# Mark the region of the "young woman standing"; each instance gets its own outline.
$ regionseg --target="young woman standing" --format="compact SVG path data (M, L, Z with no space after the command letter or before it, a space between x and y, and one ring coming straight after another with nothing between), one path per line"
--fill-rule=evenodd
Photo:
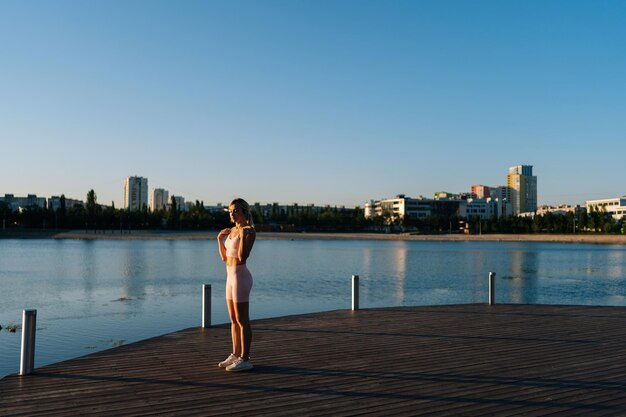
M249 297L253 282L251 274L246 265L246 261L252 249L256 235L249 206L245 200L239 198L233 200L229 205L230 221L236 225L231 228L227 228L220 231L217 237L220 257L225 262L227 271L226 292L226 301L231 322L231 332L233 351L226 359L218 364L219 367L224 368L228 371L246 371L253 368L249 357L252 334L249 316Z

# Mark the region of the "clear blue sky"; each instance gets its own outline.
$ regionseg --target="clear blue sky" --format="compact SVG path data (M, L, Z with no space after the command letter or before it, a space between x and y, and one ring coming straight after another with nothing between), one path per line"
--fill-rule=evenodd
M310 203L352 206L397 194L432 196L435 191L468 192L472 184L504 185L509 165L531 164L538 178L539 204L581 203L588 199L626 195L626 1L444 1L287 0L283 1L0 1L0 193L58 195L82 199L92 187L101 203L122 203L123 179L130 175L148 176L150 188L162 187L177 195L211 204L241 196L252 202Z

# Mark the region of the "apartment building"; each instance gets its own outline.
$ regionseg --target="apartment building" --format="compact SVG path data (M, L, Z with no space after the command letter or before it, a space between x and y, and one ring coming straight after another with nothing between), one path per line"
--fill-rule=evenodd
M488 198L479 198L475 199L468 199L466 205L466 216L468 220L474 217L478 217L483 220L489 219L493 217L498 217L499 211L499 201Z
M182 211L188 211L188 206L186 205L184 197L180 196L174 196L174 195L170 198L173 198L175 202L177 210Z
M134 176L130 176L125 179L124 190L124 208L131 210L140 210L148 206L148 179L143 177Z
M160 188L154 188L150 194L150 198L149 207L152 212L161 210L166 209L169 203L169 193L167 190Z
M38 207L42 209L46 207L46 198L42 197L38 197L34 194L29 194L25 197L16 197L12 194L5 194L4 197L0 197L0 201L6 204L12 211L16 211L22 209L30 207Z

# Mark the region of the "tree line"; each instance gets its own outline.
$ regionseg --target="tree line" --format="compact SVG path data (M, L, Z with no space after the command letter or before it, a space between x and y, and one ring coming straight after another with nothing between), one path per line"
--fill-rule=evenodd
M436 233L556 233L560 234L579 233L626 233L626 223L615 219L604 210L588 212L584 210L562 214L549 213L532 217L507 216L482 219L478 217L462 218L455 213L434 214L424 218L411 217L397 218L388 213L365 220L364 211L360 207L350 208L300 206L296 204L285 207L277 205L263 206L258 205L251 206L255 226L262 231L323 232L391 232L404 231L429 234ZM231 226L227 210L208 210L201 201L197 201L187 210L181 210L173 197L167 209L152 211L145 207L139 210L117 209L113 206L98 205L95 190L90 190L87 194L86 203L68 207L64 196L60 196L60 204L57 208L32 206L13 212L5 202L0 202L0 218L5 228L54 229L81 229L106 232L107 231L139 229L158 230L216 230Z
M104 206L97 203L97 197L94 190L90 190L87 194L86 203L67 206L65 196L61 194L59 208L31 206L13 212L6 203L0 202L0 216L6 228L57 229L83 229L96 231L142 229L208 230L224 227L229 223L228 213L224 212L208 212L201 201L197 201L188 211L184 211L177 207L175 199L171 199L170 208L151 212L146 206L139 210L116 209L114 203L110 206Z
M407 217L390 222L394 226L409 230L414 230L426 233L445 233L455 232L475 234L483 233L522 234L550 233L559 234L588 233L626 234L626 222L622 220L615 220L612 215L604 210L593 210L589 212L583 209L576 212L569 212L562 214L547 213L542 215L536 215L532 217L511 216L492 217L488 219L480 219L477 215L467 219L454 215L432 215L423 219ZM384 223L384 219L379 218L378 223Z
M82 229L102 232L120 230L217 230L231 226L227 210L208 210L202 201L196 201L187 211L177 207L176 200L172 197L168 208L153 211L144 206L141 210L116 209L114 203L109 206L98 205L96 191L90 190L87 194L85 203L68 206L64 195L61 194L59 208L33 206L14 211L4 202L0 202L0 220L5 228L13 228L73 230ZM268 209L257 205L251 207L254 222L260 230L273 231L358 231L364 228L363 210L331 207L316 210L311 207L294 205L283 208L275 204Z

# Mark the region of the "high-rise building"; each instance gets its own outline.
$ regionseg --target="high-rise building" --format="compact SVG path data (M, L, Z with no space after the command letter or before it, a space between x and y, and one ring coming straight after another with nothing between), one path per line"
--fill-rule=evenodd
M125 178L124 193L124 208L131 210L140 210L148 206L148 179L143 177L132 176Z
M157 188L153 189L150 195L150 207L149 205L151 211L156 211L161 210L166 208L169 203L169 193L166 189Z
M507 185L511 191L510 201L512 206L513 214L517 214L525 212L535 212L537 208L537 177L533 175L532 166L528 165L518 165L510 168L507 177Z

